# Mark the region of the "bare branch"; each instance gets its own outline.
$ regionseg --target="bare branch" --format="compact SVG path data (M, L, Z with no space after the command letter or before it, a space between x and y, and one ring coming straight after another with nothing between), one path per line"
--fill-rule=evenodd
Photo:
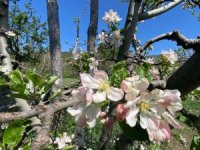
M140 54L152 44L156 42L158 42L162 40L169 40L177 42L178 47L179 46L181 46L185 49L194 49L196 51L200 51L200 39L189 39L187 38L179 32L178 31L174 31L172 32L166 33L153 38L146 42L143 46L139 48L138 53L140 53Z
M184 1L182 0L174 0L174 1L162 7L152 10L148 12L146 12L139 14L139 21L149 19L155 17L164 13L175 7L182 2Z
M30 111L22 112L18 112L4 113L0 113L0 123L4 123L12 121L21 119L25 119L33 117L45 112L47 108L53 108L55 113L56 112L62 110L75 104L79 102L80 101L70 100L72 101L68 101L56 102L52 104L46 105L45 105L41 107L39 106L35 108L37 109L31 109Z

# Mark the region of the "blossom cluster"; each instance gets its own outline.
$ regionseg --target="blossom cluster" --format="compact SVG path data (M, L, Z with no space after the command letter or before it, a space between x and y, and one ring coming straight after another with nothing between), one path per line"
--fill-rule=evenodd
M138 121L142 129L146 129L148 134L151 141L166 141L171 139L171 132L169 124L177 128L183 127L174 119L175 112L181 110L182 106L180 96L180 92L177 90L162 90L156 89L152 91L147 90L149 83L146 78L139 79L139 76L134 76L126 79L122 81L121 85L121 89L123 89L125 93L125 99L127 102L123 104L119 104L116 110L117 114L117 118L121 121L126 120L126 122L129 126L134 127Z
M127 78L121 82L120 88L112 87L109 83L109 79L107 73L103 71L99 70L94 70L94 76L84 73L80 74L82 86L77 89L72 91L72 95L71 99L75 100L79 100L80 102L72 107L68 108L68 112L73 116L74 116L78 126L83 127L87 125L91 128L94 127L98 118L100 119L105 118L106 112L102 111L101 104L108 104L109 101L116 102L118 103L116 110L115 116L118 121L125 121L130 127L134 127L138 123L143 129L147 130L147 132L151 141L163 141L170 140L172 135L169 124L177 128L181 128L181 126L174 118L175 112L181 110L182 106L180 96L180 92L177 90L162 90L156 89L152 91L148 90L149 85L149 81L145 78L141 78L137 75Z
M111 46L118 47L122 44L122 41L123 37L120 32L120 30L117 30L116 25L120 20L121 22L121 18L118 16L117 12L115 12L112 10L108 11L110 12L105 12L105 17L104 15L103 19L107 24L108 22L108 26L110 30L110 31L107 32L103 30L98 36L99 41L103 44L107 44ZM113 29L114 27L114 31Z
M91 74L83 73L80 75L81 79L82 86L77 89L72 91L72 95L71 99L76 100L80 100L80 102L72 107L69 107L67 111L73 116L75 116L75 120L77 121L77 125L82 127L86 125L87 125L91 128L95 126L96 122L96 119L100 117L101 113L101 104L108 101L112 101L115 102L120 100L123 99L124 93L121 89L113 87L109 85L108 76L106 72L99 70L94 70L94 76L89 75Z
M161 52L161 56L162 56L168 61L172 64L174 64L177 60L178 62L178 56L174 51L170 49L169 51L163 51Z
M105 12L105 16L103 17L103 21L104 21L110 24L111 23L115 24L119 22L119 20L120 22L122 18L120 18L120 16L116 13L118 12L116 12L111 9L111 10L108 11L110 12Z
M111 46L118 47L122 44L122 40L124 36L121 35L120 30L116 30L114 31L109 34L104 31L102 31L98 36L98 40L99 38L100 43L105 44L109 44Z
M74 135L70 136L66 134L68 133L64 132L63 134L64 135L60 137L56 137L56 140L53 142L58 145L58 149L62 149L68 145L72 143L72 139L74 138Z

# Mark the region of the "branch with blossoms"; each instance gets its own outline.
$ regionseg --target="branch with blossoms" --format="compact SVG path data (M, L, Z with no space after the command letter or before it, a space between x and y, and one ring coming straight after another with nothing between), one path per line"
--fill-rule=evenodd
M94 76L85 73L81 74L81 80L82 86L72 92L72 99L78 99L82 101L78 104L77 104L72 107L68 108L68 112L73 116L74 116L76 121L79 126L83 127L87 126L91 128L95 126L97 118L106 124L109 118L106 117L107 111L105 108L111 102L117 103L117 107L113 111L115 119L121 123L129 125L132 128L140 124L141 128L147 131L148 135L148 139L152 141L165 141L171 139L172 134L168 124L170 124L176 128L181 128L181 126L174 118L175 112L181 110L182 106L180 96L180 92L177 90L160 90L156 89L152 91L148 91L149 83L147 79L136 76L129 77L123 80L120 87L121 88L113 87L109 84L109 78L105 72L100 70L94 70Z

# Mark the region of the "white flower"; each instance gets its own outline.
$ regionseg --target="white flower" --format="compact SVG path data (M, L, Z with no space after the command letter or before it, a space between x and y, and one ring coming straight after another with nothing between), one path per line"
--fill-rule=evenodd
M71 143L72 141L73 136L68 136L66 132L64 132L62 137L56 137L56 141L55 139L54 143L58 144L58 149L61 149L65 147L66 145Z
M6 129L8 126L8 124L6 123L2 123L1 128L2 129Z
M162 56L168 60L171 64L174 64L177 60L178 62L178 56L174 51L170 49L169 51L163 51L161 52L161 56Z
M120 32L120 30L115 30L117 31L112 32L110 36L109 41L110 45L117 47L120 47L118 46L122 45L122 41L123 37Z
M155 63L155 59L153 58L147 58L146 61L147 62L151 64L154 64Z
M105 44L108 37L108 34L106 32L102 31L98 36L98 40L99 38L100 43L104 43Z
M120 22L122 18L120 18L118 14L116 13L118 12L114 12L111 8L111 10L108 11L110 12L105 12L105 16L103 18L104 21L108 23L114 23L114 24L119 22L119 20Z
M4 33L9 37L13 37L17 35L12 31L8 31Z
M154 80L159 80L160 78L160 74L159 70L155 67L152 67L149 71L150 75L152 76Z
M148 80L145 78L139 79L139 76L137 75L135 76L129 77L122 81L121 85L121 89L125 91L126 95L125 94L125 99L129 101L130 100L134 100L139 94L140 93L144 92L148 88L149 84Z
M90 57L91 63L89 64L90 70L96 70L98 65L98 60L96 60L96 59L92 57L91 59Z
M107 100L107 98L112 101L118 101L122 99L124 94L122 90L117 88L111 87L109 84L108 80L108 76L106 72L99 70L94 70L94 74L93 78L90 74L84 73L80 75L81 77L81 82L83 86L92 89L97 90L97 92L93 94L93 102L96 103L100 103Z
M93 96L93 92L92 90L85 87L79 87L77 90L73 90L72 93L72 99L76 100L80 100L80 102L76 104L72 107L70 107L66 110L73 116L75 116L75 120L77 121L77 125L81 127L83 127L87 124L90 128L94 127L96 123L96 119L99 117L101 110L101 109L97 107L93 104L92 103Z
M165 141L170 140L171 136L171 132L168 123L175 127L176 128L181 128L181 126L173 117L174 112L180 110L181 108L179 103L180 95L178 91L176 90L168 90L164 91L160 90L152 90L154 91L141 93L138 97L132 100L127 102L124 106L125 108L130 110L126 113L126 122L129 126L133 127L135 126L139 115L139 121L142 128L147 130L149 137L150 141ZM165 120L162 119L164 118Z

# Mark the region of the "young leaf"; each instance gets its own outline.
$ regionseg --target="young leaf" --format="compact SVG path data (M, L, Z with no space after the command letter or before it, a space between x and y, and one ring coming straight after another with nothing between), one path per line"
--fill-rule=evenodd
M7 145L10 149L14 149L19 143L21 140L26 128L26 127L31 123L24 120L18 120L16 121L15 121L9 124L8 128L4 131L3 138L3 145L5 146Z

